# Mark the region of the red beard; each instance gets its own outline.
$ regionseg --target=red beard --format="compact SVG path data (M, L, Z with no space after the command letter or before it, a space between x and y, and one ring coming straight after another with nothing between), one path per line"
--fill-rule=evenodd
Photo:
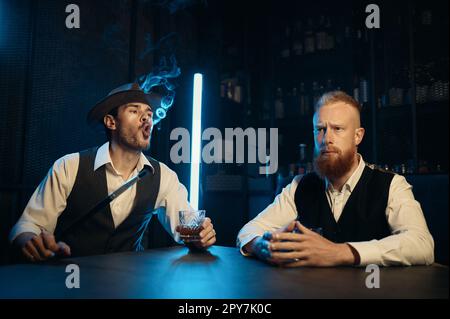
M352 148L352 149L344 153L339 149L335 147L331 146L324 149L317 151L315 149L314 160L314 168L316 172L321 178L336 179L340 178L350 171L355 159L356 148ZM336 152L334 153L323 153L324 150L331 152Z

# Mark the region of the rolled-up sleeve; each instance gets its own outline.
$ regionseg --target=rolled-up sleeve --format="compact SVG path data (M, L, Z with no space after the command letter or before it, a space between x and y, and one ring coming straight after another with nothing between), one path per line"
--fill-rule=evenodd
M412 190L412 187L403 176L395 175L391 183L389 192L388 205L386 209L386 217L391 230L392 235L382 239L363 242L353 242L349 243L358 251L361 259L360 265L363 266L370 264L375 264L387 266L394 265L431 265L434 261L434 241L429 231L419 202L415 200Z
M163 226L172 236L177 243L182 243L179 237L179 233L175 229L179 222L179 211L184 210L193 210L192 206L188 203L188 193L186 188L179 180L177 174L163 163L160 163L161 171L161 175L160 190L157 198L155 210L159 220Z
M45 177L34 192L17 223L13 227L9 235L10 242L13 242L18 235L25 232L40 234L42 228L49 232L53 233L56 227L57 219L64 210L67 204L67 199L73 187L77 175L79 160L79 153L73 153L64 156L56 161L49 170Z

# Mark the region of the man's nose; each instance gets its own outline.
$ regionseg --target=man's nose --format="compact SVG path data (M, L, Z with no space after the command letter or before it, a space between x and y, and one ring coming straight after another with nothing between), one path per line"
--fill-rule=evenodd
M148 114L143 114L142 118L141 116L141 121L145 123L145 122L149 122L151 118Z
M333 141L331 131L332 130L326 129L324 131L323 142L326 146L327 145L331 143L332 145Z

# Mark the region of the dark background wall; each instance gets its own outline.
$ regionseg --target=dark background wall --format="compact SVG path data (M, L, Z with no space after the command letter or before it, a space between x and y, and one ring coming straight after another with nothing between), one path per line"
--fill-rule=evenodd
M400 171L402 163L411 166L408 179L415 183L439 251L440 260L448 260L448 196L442 195L435 206L431 194L448 190L448 3L444 1L379 1L383 27L379 30L367 30L364 25L366 1L289 1L117 0L110 1L0 0L0 236L1 262L7 261L7 234L22 212L30 196L53 162L59 157L104 142L104 136L86 127L85 116L90 108L113 88L152 71L164 57L175 56L182 73L176 81L176 101L167 116L154 130L150 154L176 171L182 184L189 186L189 164L172 164L168 155L173 142L168 137L174 127L191 127L192 76L196 71L204 74L204 99L203 127L218 127L223 133L225 127L278 127L280 136L280 167L276 174L266 177L257 175L258 165L211 164L202 166L201 204L213 220L218 233L218 244L232 246L240 227L273 200L277 183L310 159L312 148L311 114L299 113L299 95L311 102L324 90L340 88L352 95L366 79L368 87L368 101L364 103L363 124L366 128L366 137L360 151L368 161ZM427 87L430 93L439 81L447 85L447 96L439 100L407 99L408 95ZM316 40L321 31L334 38L333 49L305 52L305 39L311 36ZM67 29L65 7L74 2L80 7L81 29ZM155 246L172 243L155 222L151 239ZM403 90L404 99L400 106L390 103L390 94L395 87ZM240 101L226 98L230 84L233 88L240 87L242 93ZM298 143L307 143L307 159L299 164ZM280 100L286 113L281 117L276 108ZM303 47L300 53L296 49L299 42ZM430 11L432 23L427 25ZM302 82L306 90L300 94Z

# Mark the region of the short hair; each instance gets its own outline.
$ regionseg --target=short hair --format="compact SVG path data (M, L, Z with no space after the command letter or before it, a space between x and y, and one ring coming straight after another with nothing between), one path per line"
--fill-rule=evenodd
M105 134L107 138L108 141L111 142L111 136L112 138L111 130L107 128L105 124L103 123L104 128L105 130ZM110 115L116 118L118 114L118 111L119 107L115 107L115 108L110 111L109 111L107 115Z
M334 103L341 102L342 102L351 106L358 110L358 113L360 116L362 107L361 106L354 98L344 92L339 90L334 90L336 91L331 91L323 94L316 103L313 111L317 111L320 107Z

